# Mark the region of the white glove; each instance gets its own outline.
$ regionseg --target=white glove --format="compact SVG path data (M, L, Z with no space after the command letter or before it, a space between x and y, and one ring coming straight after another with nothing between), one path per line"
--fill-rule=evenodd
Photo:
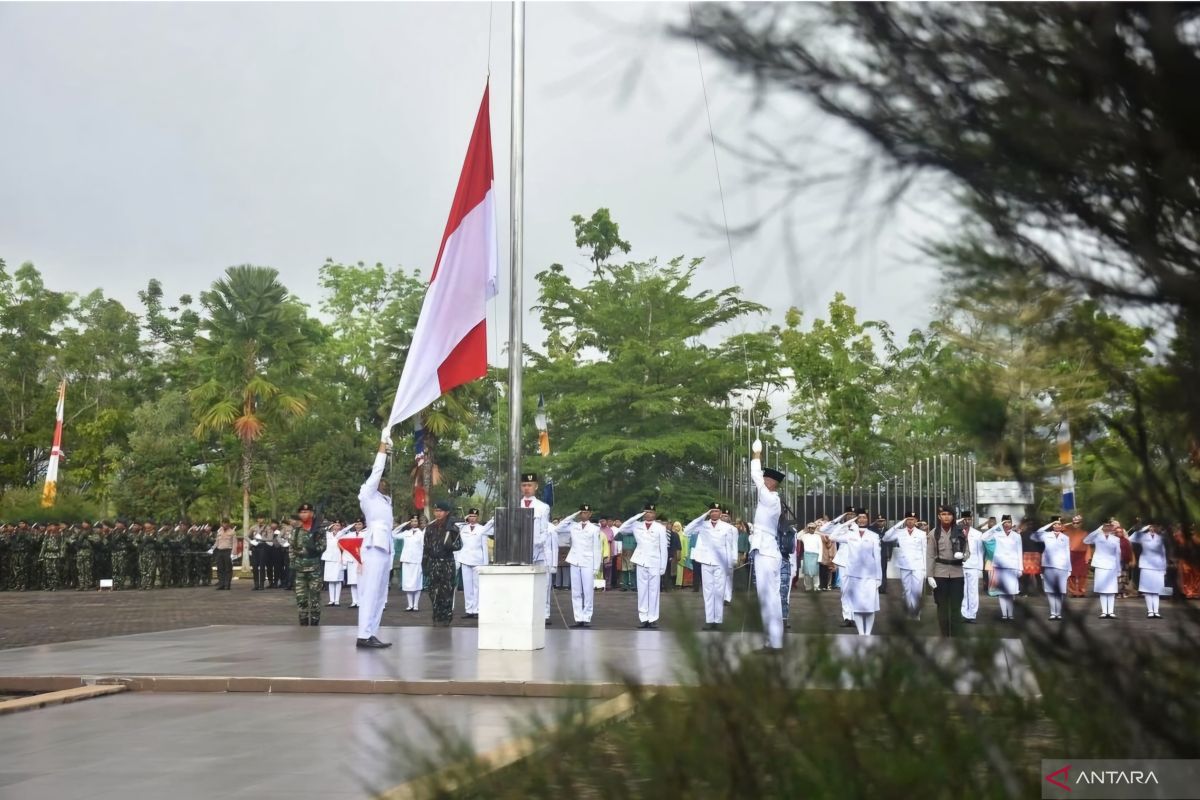
M390 427L382 432L380 441L388 446L389 450L392 445L391 431Z
M755 439L752 445L752 452L757 453L761 453L762 449L762 444L759 439Z
M957 560L963 560L964 556L962 552L954 552L953 557Z
M927 582L931 589L937 589L937 584L936 580L932 577L928 577Z

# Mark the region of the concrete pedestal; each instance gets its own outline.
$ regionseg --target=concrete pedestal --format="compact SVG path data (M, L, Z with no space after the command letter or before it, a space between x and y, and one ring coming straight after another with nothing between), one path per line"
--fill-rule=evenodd
M530 651L545 648L545 603L548 575L544 567L536 565L504 566L490 565L477 568L479 586L478 646L479 650L507 650Z

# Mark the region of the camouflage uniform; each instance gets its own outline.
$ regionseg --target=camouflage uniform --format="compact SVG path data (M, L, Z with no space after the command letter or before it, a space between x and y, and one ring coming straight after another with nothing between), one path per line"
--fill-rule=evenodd
M139 589L144 590L152 589L159 574L159 552L160 543L157 536L155 527L149 524L142 526L141 533L137 540L138 544Z
M291 567L290 572L295 582L295 594L299 616L299 624L303 626L319 626L322 605L321 600L321 593L323 586L323 564L320 559L325 547L324 525L314 517L310 530L306 531L303 527L297 527L288 531L291 542ZM281 535L286 530L281 527Z
M199 556L200 581L202 586L211 586L213 573L213 555L211 550L216 542L209 525L197 526L196 535L200 551Z
M111 531L108 537L111 556L113 585L115 591L134 587L132 566L134 558L134 552L130 539L130 535L123 523L118 523Z
M28 587L28 577L27 564L29 552L33 544L31 534L28 528L17 528L9 537L9 574L8 585L11 590L18 591L25 591Z
M432 603L433 621L434 626L449 626L451 622L455 587L455 573L456 565L454 554L462 548L462 540L459 530L448 515L440 522L435 522L425 527L422 560L422 570L427 580Z
M56 591L59 587L62 575L62 560L64 549L64 543L63 536L56 529L47 531L42 541L39 552L39 557L41 562L45 589L51 591Z
M0 591L6 591L9 587L9 557L12 539L12 527L6 523L0 526Z
M94 573L95 560L94 556L99 543L98 537L90 527L76 530L74 538L75 544L75 560L78 591L84 591L96 588L96 583Z

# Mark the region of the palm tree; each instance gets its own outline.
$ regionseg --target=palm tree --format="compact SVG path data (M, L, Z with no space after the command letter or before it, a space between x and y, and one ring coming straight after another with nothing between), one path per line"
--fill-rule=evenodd
M232 432L241 443L241 471L243 495L243 536L248 531L250 516L250 480L256 444L273 425L280 425L305 415L310 401L302 381L317 330L301 305L278 280L277 269L244 265L227 268L225 277L214 282L211 290L201 293L201 303L208 315L201 324L196 348L200 356L199 383L189 393L196 424L194 434L199 438L211 433ZM249 564L249 547L243 547L243 568Z

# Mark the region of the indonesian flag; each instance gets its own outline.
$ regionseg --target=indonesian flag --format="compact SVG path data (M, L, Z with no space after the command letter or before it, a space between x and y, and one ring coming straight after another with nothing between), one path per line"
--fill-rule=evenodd
M46 475L45 483L41 500L41 507L51 507L55 503L57 491L57 481L59 461L62 454L61 444L64 415L65 393L66 381L64 380L59 384L56 412L56 423L51 453Z
M361 555L362 537L345 537L337 540L338 548L350 555L361 565L362 561Z
M440 248L385 430L411 417L446 392L462 384L485 376L487 368L486 301L497 294L498 256L493 187L494 180L489 117L489 90L486 85Z

